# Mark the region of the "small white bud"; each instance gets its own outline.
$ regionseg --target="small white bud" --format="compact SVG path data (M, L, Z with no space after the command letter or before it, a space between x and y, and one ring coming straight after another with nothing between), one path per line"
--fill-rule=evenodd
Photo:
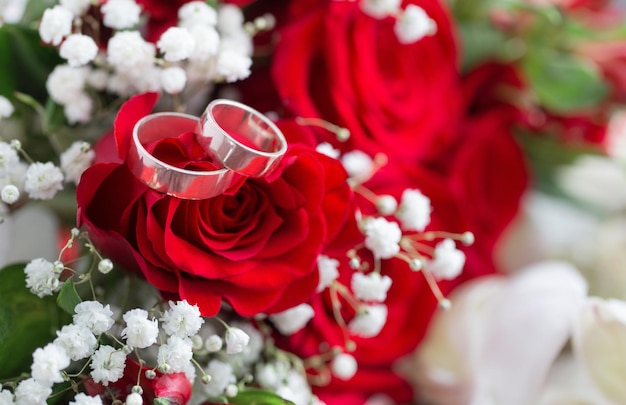
M223 345L223 341L221 337L217 335L211 335L206 339L205 344L206 349L210 352L216 352L222 349Z
M472 245L475 241L475 238L473 233L468 231L462 234L462 238L461 240L464 245L468 246Z
M446 311L450 309L452 305L452 304L450 300L446 298L442 298L438 303L439 308L442 310Z
M203 384L207 384L211 382L212 378L210 375L206 374L205 373L202 377L202 382Z
M132 387L131 391L134 393L143 394L143 389L140 385L136 385Z
M241 329L236 327L229 327L226 332L225 340L226 342L226 350L227 354L234 354L241 353L249 343L250 339L249 335Z
M143 399L140 393L134 392L133 392L127 396L125 404L128 405L142 405L143 403Z
M398 206L397 200L393 196L389 195L380 195L376 200L376 207L378 211L381 215L386 216L393 214L396 210Z
M358 366L356 360L352 355L345 353L341 353L334 358L331 364L331 369L333 374L338 378L342 380L350 380L356 373Z
M224 392L225 396L231 398L237 396L238 392L239 392L238 387L234 384L229 384L226 388Z
M14 185L10 184L3 187L1 193L1 198L4 203L8 204L12 204L19 200L20 194L19 189Z
M98 271L102 273L103 274L108 274L113 268L113 264L110 259L102 259L98 264Z
M145 371L145 377L149 380L151 380L155 378L156 376L156 372L153 370L150 369Z

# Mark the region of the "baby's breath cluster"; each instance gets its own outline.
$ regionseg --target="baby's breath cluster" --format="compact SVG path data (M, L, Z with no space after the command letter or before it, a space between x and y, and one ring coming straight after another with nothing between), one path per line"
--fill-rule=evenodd
M437 27L436 22L428 16L424 9L416 5L412 4L407 5L403 10L401 7L401 0L360 0L360 7L363 12L372 17L378 19L382 19L390 17L395 18L394 31L399 42L404 44L408 44L416 42L426 36L430 36L436 33Z
M145 38L146 29L141 25L145 20L140 6L133 0L114 0L93 2L80 0L69 1L61 0L59 4L45 11L39 27L40 38L46 43L59 48L59 54L67 62L56 67L48 78L46 86L51 98L63 107L69 123L85 123L92 119L94 106L93 93L104 92L123 97L149 91L178 95L192 83L195 91L216 82L233 82L247 77L250 73L252 50L252 36L258 32L273 28L274 22L270 16L263 16L251 23L245 23L241 9L233 5L222 5L215 8L203 1L194 1L183 4L178 11L178 24L168 29L153 43ZM114 31L106 43L99 43L98 32L107 29ZM102 21L94 20L93 13L89 13L90 8L97 8L102 16Z
M330 144L322 143L317 148L318 152L340 160L345 168L354 191L372 204L377 214L364 216L357 211L357 221L364 238L363 243L349 250L347 256L352 273L349 284L345 285L339 280L341 257L318 256L319 283L317 293L328 291L334 319L344 334L344 346L332 347L318 355L305 360L306 365L317 372L317 384L327 384L331 375L339 379L350 380L358 370L356 359L350 354L356 347L355 338L373 338L379 334L387 322L388 308L386 304L387 294L394 281L385 271L384 260L401 260L407 263L407 271L422 273L442 309L448 309L452 303L442 295L438 281L455 279L461 273L465 263L465 254L456 244L471 245L475 239L470 231L460 234L427 230L431 220L432 207L430 199L417 188L405 189L398 200L392 195L377 195L363 185L388 161L384 155L378 155L373 158L361 151L355 150L342 154ZM301 304L283 312L269 316L272 326L282 335L291 335L303 329L316 314L310 304ZM328 123L299 118L299 125L317 125L337 134L340 128ZM346 319L344 314L353 312L354 316Z
M95 155L88 142L77 141L61 154L59 166L52 162L34 162L22 147L21 142L13 140L8 143L0 140L0 196L4 204L11 205L18 203L24 194L34 200L50 200L64 187L63 182L70 182L77 184L84 170L92 163Z

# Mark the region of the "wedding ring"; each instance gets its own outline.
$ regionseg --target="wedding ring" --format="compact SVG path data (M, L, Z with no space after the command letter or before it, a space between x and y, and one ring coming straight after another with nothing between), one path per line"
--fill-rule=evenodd
M222 194L230 185L234 173L226 168L209 171L195 171L183 169L173 166L158 159L146 150L145 144L168 138L172 138L187 132L195 132L200 118L185 114L167 112L150 114L137 122L133 130L133 147L129 149L128 162L131 170L139 180L154 190L182 199L205 199Z
M224 167L243 175L250 177L263 177L275 169L287 148L286 140L278 127L263 114L241 103L223 99L217 99L210 103L200 119L200 128L197 132L198 140L206 152L222 163Z

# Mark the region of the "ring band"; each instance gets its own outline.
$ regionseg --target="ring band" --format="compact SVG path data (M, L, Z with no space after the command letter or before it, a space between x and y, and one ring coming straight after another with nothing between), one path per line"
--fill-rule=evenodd
M277 126L265 116L259 112L243 104L231 100L217 99L210 103L200 119L200 126L197 136L198 141L205 151L222 163L224 167L248 177L261 177L270 173L279 163L287 148L287 144L283 134Z
M185 114L167 112L150 114L137 122L133 130L133 142L134 146L129 149L128 162L131 170L139 180L154 190L182 199L204 199L220 195L230 186L233 176L233 172L225 168L218 169L213 171L194 171L179 168L166 163L156 158L145 149L144 144L168 138L172 138L186 132L195 132L199 121L197 117Z

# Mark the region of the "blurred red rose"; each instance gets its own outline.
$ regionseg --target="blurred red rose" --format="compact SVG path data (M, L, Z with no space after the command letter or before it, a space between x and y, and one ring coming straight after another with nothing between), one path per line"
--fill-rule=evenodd
M203 315L209 316L217 314L223 299L242 316L281 311L307 300L315 290L318 280L315 261L325 243L337 233L350 215L351 190L347 184L345 171L339 162L317 152L309 146L296 141L300 135L296 125L285 129L290 148L271 178L245 179L223 195L203 200L182 200L154 191L136 179L125 164L118 162L125 159L134 123L151 111L156 101L154 93L134 97L121 108L115 123L115 133L119 156L108 157L114 163L97 163L85 172L77 190L78 222L88 230L94 243L106 255L128 269L140 270L148 281L161 291L173 294L199 306ZM199 150L193 134L182 134L178 138L159 141L152 152L161 159L178 166L190 168L211 167Z
M456 46L448 14L441 2L436 0L411 1L424 9L437 25L437 32L411 44L400 44L393 30L395 20L391 17L379 20L366 15L355 1L328 1L313 0L293 3L287 24L281 29L272 64L274 82L284 106L295 116L307 118L321 118L350 130L351 138L341 146L346 150L360 149L370 154L384 152L394 161L403 160L413 162L418 158L429 156L433 148L446 143L455 135L455 121L458 115L458 82ZM333 137L327 133L325 141Z

